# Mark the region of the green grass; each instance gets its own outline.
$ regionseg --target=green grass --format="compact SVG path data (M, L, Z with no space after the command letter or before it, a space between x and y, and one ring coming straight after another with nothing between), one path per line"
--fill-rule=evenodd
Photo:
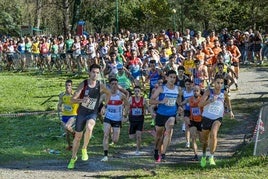
M1 90L0 107L0 112L3 113L26 112L27 111L40 111L55 110L58 99L59 93L65 90L65 80L72 77L65 75L66 76L53 75L49 74L41 75L37 75L33 73L1 73L0 79L1 81L0 92ZM82 78L75 78L77 79L71 78L74 82L74 86L78 85L78 83L82 81Z
M146 156L142 158L126 158L110 161L113 165L121 167L121 170L106 171L95 177L106 178L104 177L125 178L224 178L265 178L268 174L268 161L266 157L252 157L253 146L251 143L241 147L232 158L217 159L217 166L201 169L197 163L177 162L166 164L156 165L152 164L152 156ZM55 113L54 114L40 115L13 117L0 117L1 144L0 153L1 158L0 165L14 161L24 161L49 159L58 160L69 160L71 153L65 151L66 143L65 138L61 136L63 132L60 126L60 121ZM64 84L65 80L71 78L74 82L74 87L86 77L80 78L72 78L66 74L61 76L46 74L40 76L30 72L25 74L15 73L1 73L0 79L1 83L0 89L1 93L0 104L0 113L10 113L40 111L55 110L58 99L58 94L64 90ZM256 115L261 104L259 98L246 100L244 99L236 99L232 101L235 113L242 113L246 115ZM135 141L129 140L128 135L128 124L124 123L121 132L119 143L110 148L110 153L116 154L117 151L135 150ZM102 126L98 120L89 147L90 155L97 157L103 155L102 142ZM234 128L239 127L238 121L225 118L219 135L229 134ZM146 132L143 136L143 147L152 146L153 142L153 137ZM60 150L60 155L53 155L49 154L49 149ZM149 117L147 117L145 125L145 130L151 130ZM178 124L174 127L180 128ZM250 111L256 111L251 114Z

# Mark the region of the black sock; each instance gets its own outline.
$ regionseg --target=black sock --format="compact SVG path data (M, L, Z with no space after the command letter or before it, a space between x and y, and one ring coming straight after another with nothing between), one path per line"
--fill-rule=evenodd
M163 159L165 159L165 154L162 154L161 157Z
M108 150L104 150L104 156L108 156Z
M154 157L155 160L158 160L159 155L158 154L158 150L155 150Z

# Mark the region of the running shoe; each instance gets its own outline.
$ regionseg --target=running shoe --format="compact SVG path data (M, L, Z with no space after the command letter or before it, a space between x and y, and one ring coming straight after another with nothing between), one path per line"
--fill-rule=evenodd
M202 166L200 167L205 167L206 165L206 157L203 156L201 159L200 165Z
M87 161L88 159L87 149L82 149L82 159L83 161Z
M106 156L104 156L101 160L101 162L107 162L108 161L108 157Z
M211 166L215 166L216 164L214 160L214 157L210 157L209 160L209 162Z
M159 154L157 158L155 161L155 162L160 163L161 161L161 156Z
M186 128L186 126L184 122L182 125L182 132L185 132Z
M69 163L67 167L69 169L74 169L75 165L76 160L77 162L77 157L75 157L75 159L72 158Z
M195 155L192 160L194 161L198 161L198 157L199 156Z
M166 161L166 157L165 154L162 154L161 157L161 161L164 162ZM159 158L160 158L160 157L159 156Z
M190 142L187 142L185 146L186 148L190 148Z

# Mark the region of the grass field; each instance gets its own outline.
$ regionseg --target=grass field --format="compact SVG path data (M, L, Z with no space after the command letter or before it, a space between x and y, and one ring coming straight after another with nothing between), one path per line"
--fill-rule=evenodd
M66 142L62 134L63 132L60 127L60 121L56 114L43 114L41 115L32 115L13 117L0 117L1 144L0 153L1 158L0 165L14 161L22 161L51 159L64 160L69 159L70 153L65 151ZM175 163L158 166L152 171L145 168L133 168L132 170L112 171L105 172L105 174L98 177L115 176L120 176L123 178L143 178L147 177L152 178L266 178L268 175L268 159L265 157L252 157L253 145L250 143L241 147L233 157L219 160L216 167L211 168L201 169L198 164L185 164ZM59 93L64 90L64 81L72 77L65 75L60 76L54 75L39 75L29 72L27 73L1 73L0 79L1 83L0 89L1 93L0 100L0 113L3 114L23 112L44 111L56 110ZM89 146L95 149L91 155L101 156L103 152L102 149L102 126L98 120L93 136L94 135ZM242 113L249 114L249 109L248 102L250 102L250 111L258 110L260 107L257 99L252 99L244 103L240 100L234 100L233 103L235 109ZM111 148L111 153L115 152L117 147L132 150L134 150L134 141L129 141L127 130L122 130L119 142L115 148ZM221 129L220 135L230 132L235 127L239 126L238 122L228 120ZM143 160L123 159L128 165L148 162L151 158L146 156ZM152 146L153 140L151 135L143 135L143 146ZM80 78L72 78L75 87L87 76ZM59 151L60 155L52 155L48 153L50 149ZM150 119L146 119L145 130L151 129L150 124ZM124 124L123 129L126 128L128 124Z

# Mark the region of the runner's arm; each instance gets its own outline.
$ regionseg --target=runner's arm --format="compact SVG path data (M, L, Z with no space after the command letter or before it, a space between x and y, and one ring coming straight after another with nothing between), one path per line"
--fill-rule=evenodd
M209 89L205 91L205 92L201 98L200 103L199 101L198 107L203 107L207 105L212 102L213 102L213 101L209 99L210 92Z
M165 102L163 101L161 101L157 100L158 97L163 90L163 88L159 86L152 95L149 101L149 104L153 105L157 105L163 103Z
M62 111L63 97L64 93L60 93L59 95L59 99L57 107L58 113Z
M84 88L84 81L80 83L77 89L72 97L71 102L74 103L82 103L83 101L84 100L79 98L83 88Z
M229 97L227 92L225 91L224 95L225 93L225 101L228 109L229 109L231 119L232 118L234 118L234 115L232 110L231 101Z
M104 84L101 84L100 88L101 86L101 88L100 92L105 94L106 96L105 95L106 99L106 103L104 104L108 104L109 101L111 96L111 92L106 88Z
M129 113L129 109L130 105L128 100L126 96L124 95L122 95L122 99L124 103L124 108L125 114L124 112L124 117L127 118Z

